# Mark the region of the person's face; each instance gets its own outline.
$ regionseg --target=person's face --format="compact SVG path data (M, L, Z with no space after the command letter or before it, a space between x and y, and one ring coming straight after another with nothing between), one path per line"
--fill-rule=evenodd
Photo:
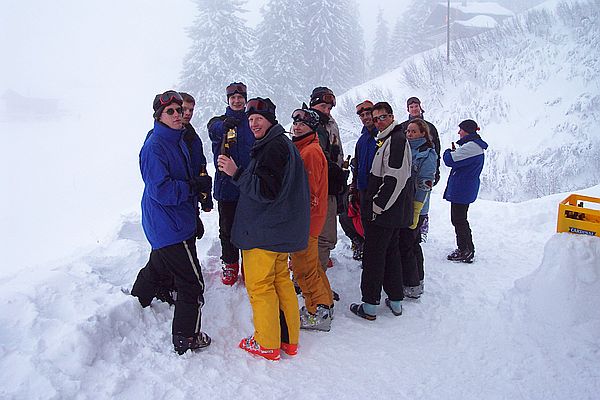
M372 110L372 116L375 127L381 132L391 125L393 121L393 114L389 114L384 110L380 109Z
M243 95L236 93L229 97L228 102L228 103L230 107L233 111L239 111L244 110L244 109L246 105L246 101Z
M465 131L461 128L459 128L458 135L461 137L459 138L463 138L463 137L468 135L468 132Z
M183 120L182 116L183 112L182 106L176 103L172 103L164 108L160 116L159 121L163 123L172 129L178 130L182 129L183 125Z
M312 131L312 130L309 126L304 123L300 121L294 121L293 123L293 127L292 132L293 136L301 136L308 133Z
M421 108L420 104L416 103L413 103L409 105L407 109L411 117L420 117L421 115Z
M418 125L414 123L410 123L407 128L406 135L408 139L416 139L421 138L425 136L425 132L420 130Z
M193 116L193 115L195 104L191 102L184 101L183 104L183 123L185 124L189 124Z
M372 115L372 111L362 111L359 115L359 117L364 126L370 129L374 126Z
M249 118L249 124L250 128L254 135L256 139L260 139L264 137L267 131L272 125L266 118L259 114L251 114Z
M328 116L330 116L331 111L333 107L333 105L328 103L319 103L319 104L312 106L312 108L319 111Z

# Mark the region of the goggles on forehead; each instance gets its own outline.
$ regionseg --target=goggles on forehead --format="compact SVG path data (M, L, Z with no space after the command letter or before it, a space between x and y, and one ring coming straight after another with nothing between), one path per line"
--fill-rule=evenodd
M360 107L362 108L357 109L357 115L361 116L364 112L372 113L372 107L368 107L366 106L364 107Z
M308 120L309 119L309 115L307 115L307 112L301 109L296 109L292 114L292 118L294 122L303 122Z
M315 105L322 102L329 104L331 104L334 108L336 105L336 100L335 96L331 93L323 93L315 97L311 100L311 104L315 104Z
M274 114L275 114L275 111L273 106L268 102L264 100L259 98L254 98L256 99L251 99L246 105L246 113L255 112L253 111L264 112L268 112Z
M226 87L226 94L229 96L235 94L240 94L245 95L247 92L247 88L245 84L241 83L233 83Z
M162 94L159 98L160 104L163 105L167 105L173 102L177 102L181 105L183 103L183 99L179 93L174 91L167 91Z

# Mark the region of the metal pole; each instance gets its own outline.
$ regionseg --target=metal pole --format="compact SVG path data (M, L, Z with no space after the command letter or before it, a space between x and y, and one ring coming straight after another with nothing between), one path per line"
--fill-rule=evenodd
M450 59L450 0L448 0L447 3L447 62L449 65Z

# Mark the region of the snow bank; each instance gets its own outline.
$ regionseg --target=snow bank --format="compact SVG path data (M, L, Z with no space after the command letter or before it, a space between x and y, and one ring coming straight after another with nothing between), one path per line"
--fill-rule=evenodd
M600 343L596 333L600 332L600 238L562 233L553 236L547 243L545 247L543 260L539 268L529 275L516 281L514 290L510 293L521 298L519 303L524 306L524 313L526 317L554 329L564 330L577 329L590 335L590 340L594 334L596 342Z

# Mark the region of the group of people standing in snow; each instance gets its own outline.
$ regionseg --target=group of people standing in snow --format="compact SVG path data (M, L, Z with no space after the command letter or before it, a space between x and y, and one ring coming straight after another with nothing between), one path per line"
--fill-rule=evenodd
M337 244L337 220L352 242L353 258L362 262L361 302L349 305L351 313L368 320L375 320L382 290L387 294L384 303L395 316L401 315L403 297L420 298L424 284L424 259L420 244L427 233L430 191L440 178L440 140L435 126L424 119L420 100L414 96L407 100L408 119L402 123L396 120L390 103L365 100L355 107L363 126L353 157L345 159L338 126L331 113L336 104L335 94L328 87L317 87L311 92L309 104L293 111L291 138L277 119L275 104L268 98L248 98L246 85L235 81L225 88L228 105L224 115L214 117L207 124L216 169L214 180L207 174L201 140L190 123L195 104L191 95L170 90L156 96L153 103L154 129L149 132L140 153L140 166L145 186L142 201L142 227L152 247L148 263L139 272L131 292L145 308L155 298L175 305L172 329L173 345L178 354L207 347L212 340L201 329L201 309L204 303L204 281L194 242L205 234L199 211L210 212L213 208L213 196L217 200L222 264L222 283L230 286L241 280L245 284L253 312L254 334L238 343L243 350L270 360L280 360L281 351L290 356L297 355L300 329L329 331L334 317L334 301L339 297L331 288L326 272L334 265L329 255ZM447 149L443 155L444 164L452 168L444 196L451 204L451 220L455 228L458 248L448 256L449 261L473 262L474 250L467 214L469 205L477 196L486 145L477 133L476 121L466 120L459 124L458 148ZM297 293L303 294L304 306L299 307Z

